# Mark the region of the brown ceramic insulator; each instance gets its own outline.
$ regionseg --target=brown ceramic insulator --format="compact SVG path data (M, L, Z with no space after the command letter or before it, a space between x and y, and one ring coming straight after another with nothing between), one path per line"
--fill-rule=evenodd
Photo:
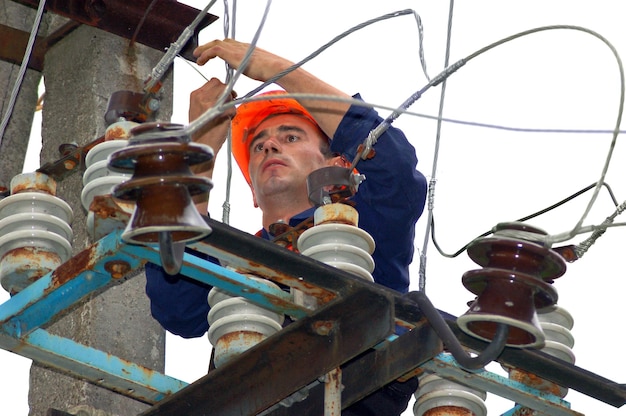
M138 243L155 243L159 241L159 234L164 231L170 232L173 242L193 241L208 234L208 226L198 213L191 198L188 188L193 187L199 188L204 183L196 183L203 178L187 177L171 177L172 181L162 181L160 177L144 178L134 181L132 179L115 187L115 195L131 195L136 196L136 208L123 237L127 241Z
M493 229L493 233L497 233L501 231L510 230L521 231L534 234L538 236L546 236L547 232L537 227L521 222L503 222L497 224Z
M459 318L458 323L463 330L483 340L491 341L495 335L498 323L503 323L509 326L507 345L520 347L541 346L545 339L536 314L537 309L553 305L557 302L558 296L554 287L540 279L524 273L491 268L465 272L462 280L465 287L478 296L464 315Z
M209 233L210 229L195 208L191 197L209 191L213 186L209 179L193 175L190 166L211 160L213 156L210 147L190 142L183 137L176 136L178 126L165 123L151 123L134 128L131 133L137 137L131 138L128 146L113 153L109 158L109 167L113 170L125 172L133 172L133 178L113 188L112 195L116 198L128 201L136 201L136 208L126 230L122 236L124 240L136 243L159 243L162 233L169 233L173 242L182 242L195 240L203 237ZM151 133L172 132L172 137L158 138Z
M122 185L115 188L114 197L124 200L137 200L138 194L143 187L161 183L183 183L192 196L210 190L212 186L210 179L194 176L190 169L191 164L209 160L202 152L207 150L206 146L190 143L185 144L177 143L157 143L153 144L143 144L126 147L115 152L111 155L109 165L113 166L119 170L127 166L133 166L133 177Z
M109 169L125 173L134 173L141 176L152 175L158 175L179 174L192 175L190 166L212 160L212 152L209 146L193 143L180 143L174 142L160 143L146 143L132 144L111 154L109 161Z
M551 281L563 275L566 270L566 264L562 257L552 250L536 243L504 237L493 237L478 240L466 248L468 255L474 262L484 267L497 268L526 273L546 281Z

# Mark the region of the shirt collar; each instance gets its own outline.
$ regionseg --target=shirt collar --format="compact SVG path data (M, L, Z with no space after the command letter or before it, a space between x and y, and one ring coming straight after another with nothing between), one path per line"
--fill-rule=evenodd
M313 216L316 207L312 207L295 215L289 220L289 227L295 227L303 221ZM264 228L255 234L267 240L272 239L274 237Z

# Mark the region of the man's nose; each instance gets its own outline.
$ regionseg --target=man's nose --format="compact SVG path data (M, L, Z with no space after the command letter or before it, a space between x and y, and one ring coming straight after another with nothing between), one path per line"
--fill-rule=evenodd
M270 137L265 141L263 145L263 149L266 154L272 152L280 152L280 144L276 138L274 137Z

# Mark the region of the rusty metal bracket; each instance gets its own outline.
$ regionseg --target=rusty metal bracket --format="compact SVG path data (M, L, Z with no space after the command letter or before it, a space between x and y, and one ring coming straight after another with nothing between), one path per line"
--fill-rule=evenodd
M374 291L358 290L348 297L333 301L313 315L297 321L244 353L235 360L211 372L204 377L144 412L141 416L166 415L178 415L197 416L209 414L218 414L224 416L253 415L276 403L280 399L288 396L349 359L380 342L393 332L393 300Z
M194 8L172 0L164 0L158 1L149 9L151 0L138 0L134 1L116 0L50 0L46 2L46 11L69 18L80 23L95 27L130 40L135 34L135 30L141 23L141 30L136 34L135 41L158 50L164 51L171 43L175 42L183 31L194 19L200 11ZM207 14L180 55L188 59L194 59L191 53L198 43L198 32L219 18L215 15ZM37 7L39 0L13 0L19 3L32 7Z
M88 151L98 144L102 143L104 140L104 135L98 138L81 147L77 146L69 146L59 150L62 154L60 159L53 162L49 162L40 167L37 172L43 173L51 177L57 181L61 181L75 171L84 167L85 161L85 157Z
M426 325L424 320L424 324L402 335L392 342L388 342L369 351L342 366L342 383L345 387L342 391L342 403L344 409L384 385L403 376L409 368L420 365L435 356L443 350L441 341L430 326ZM322 385L318 385L310 391L306 400L295 403L288 407L276 406L266 415L277 416L287 416L296 414L303 416L314 416L323 414L324 393Z

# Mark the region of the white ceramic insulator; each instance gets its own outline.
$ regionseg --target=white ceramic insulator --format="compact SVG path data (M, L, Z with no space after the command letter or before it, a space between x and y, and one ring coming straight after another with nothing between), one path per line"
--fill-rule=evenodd
M74 236L70 225L73 219L73 212L69 204L57 197L48 193L23 188L18 192L0 200L0 255L0 280L3 288L12 294L17 293L70 258L72 253L71 241ZM11 182L11 190L20 188L20 183L30 183L53 179L42 179L42 173L16 175Z
M428 374L420 379L420 386L415 395L416 401L413 408L414 416L422 416L428 412L428 416L442 415L449 415L447 407L453 407L467 410L465 413L459 412L453 414L471 414L474 416L487 416L487 409L485 403L486 393L438 376L434 374ZM439 408L442 413L437 413Z
M115 151L127 146L128 140L112 140L103 142L93 147L87 154L85 158L86 169L83 175L83 189L81 193L81 203L87 212L95 196L110 195L113 187L129 179L133 175L112 171L108 169L108 156Z
M374 261L371 255L375 248L375 243L372 237L365 231L353 225L334 223L324 223L310 228L300 235L297 243L300 253L373 282L372 272L375 266Z
M539 321L546 337L546 341L545 346L542 351L552 356L559 358L572 364L575 362L575 356L572 349L574 345L575 341L571 331L574 324L573 318L569 312L558 305L553 306L545 309L541 309L537 311Z
M209 293L208 302L211 307L207 317L209 324L208 338L214 349L214 367L219 367L283 328L284 316L256 305L245 298L233 296L215 286ZM280 290L273 282L253 276L248 276L258 282Z

